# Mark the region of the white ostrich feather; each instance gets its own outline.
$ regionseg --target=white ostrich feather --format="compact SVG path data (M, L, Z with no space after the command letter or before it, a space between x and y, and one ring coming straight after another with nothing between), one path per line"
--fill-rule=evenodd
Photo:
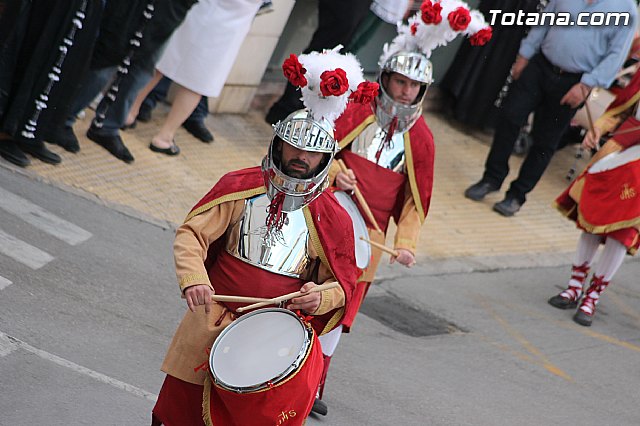
M332 124L346 109L350 93L357 90L357 86L364 80L363 71L357 58L351 53L343 54L339 53L342 46L320 53L316 52L300 55L298 59L307 71L305 75L308 84L301 89L303 102L315 120L327 119ZM326 71L332 71L338 68L345 70L349 87L345 93L339 96L323 96L320 90L321 74Z

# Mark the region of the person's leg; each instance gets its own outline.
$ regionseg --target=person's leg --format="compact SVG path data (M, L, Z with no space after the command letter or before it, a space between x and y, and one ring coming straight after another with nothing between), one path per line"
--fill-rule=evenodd
M209 112L208 105L208 99L206 96L202 96L196 108L182 125L189 133L201 141L207 143L213 142L214 136L206 126L205 119Z
M582 300L578 309L574 317L574 321L581 325L587 326L591 325L596 306L602 293L607 287L624 260L627 250L623 244L613 238L607 238L605 244L602 254L597 263L591 283L589 287L585 292L585 296Z
M157 150L168 150L175 146L174 140L176 131L180 126L189 116L194 110L201 98L201 95L186 88L180 85L176 85L176 94L171 109L164 122L159 132L152 138L151 147ZM171 155L176 155L172 151Z
M125 122L125 126L132 126L135 122L140 110L140 108L143 103L147 99L149 94L151 93L161 80L164 76L156 69L153 76L147 83L138 93L130 108Z
M344 328L340 325L328 333L318 337L322 347L323 357L323 370L315 402L311 411L321 415L326 415L328 412L328 406L322 400L325 383L331 359L340 340Z
M149 121L151 112L156 107L158 102L162 102L166 99L170 86L172 82L167 76L163 76L153 89L146 97L140 107L140 111L137 118L141 121L145 122ZM141 119L140 114L144 111L145 115L148 111L149 115L149 119Z
M539 62L534 58L530 62L521 75L511 88L501 112L495 132L491 148L485 163L485 169L482 180L499 188L510 171L508 162L521 128L527 121L530 114L542 101L543 92L541 79L544 78Z
M520 169L517 179L512 182L506 197L518 200L522 205L526 200L526 195L535 187L551 160L555 152L562 135L569 125L572 118L577 110L565 105L560 105L560 100L573 85L579 81L579 77L571 78L566 78L548 75L545 80L544 101L536 109L532 132L533 143ZM556 77L556 82L552 78Z
M542 70L535 56L522 73L519 79L512 84L506 99L500 110L500 115L496 127L491 147L486 159L484 172L481 180L467 188L464 193L465 197L474 201L481 201L489 193L499 190L509 171L509 160L522 127L527 121L530 114L542 100Z
M560 309L564 309L575 308L582 294L584 286L590 268L599 246L602 241L602 237L598 235L582 232L579 238L574 262L572 266L571 276L567 288L557 295L548 300L549 304Z
M74 153L78 152L80 148L79 142L74 132L73 127L78 115L99 95L116 73L116 67L106 67L108 68L90 69L83 82L76 91L69 114L63 123L58 123L45 135L44 140L50 143L56 144L68 151Z

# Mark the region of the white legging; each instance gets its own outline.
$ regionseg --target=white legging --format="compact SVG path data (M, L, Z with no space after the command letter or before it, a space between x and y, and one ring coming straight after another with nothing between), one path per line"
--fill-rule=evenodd
M606 238L603 250L598 261L593 275L602 276L605 282L609 282L622 264L627 250L625 246L618 241L612 238ZM602 240L602 236L583 232L579 238L575 261L575 265L581 265L585 263L591 265L597 251L598 247Z
M337 346L341 336L343 327L344 326L340 325L328 333L327 333L319 337L322 349L323 354L327 356L332 356Z

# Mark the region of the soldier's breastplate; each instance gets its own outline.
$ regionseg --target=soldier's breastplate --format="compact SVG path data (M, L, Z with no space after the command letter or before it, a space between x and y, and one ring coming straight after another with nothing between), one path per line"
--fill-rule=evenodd
M358 136L351 144L351 151L375 163L376 163L376 155L386 136L384 130L374 123ZM396 133L393 136L388 147L384 148L381 153L380 158L377 162L379 166L384 167L399 173L403 173L405 169L405 160L404 133Z
M233 256L250 264L277 274L299 278L305 276L312 263L308 251L309 232L302 209L287 213L284 225L274 235L268 236L266 223L268 206L271 200L264 194L245 200L245 209L240 217L227 231L226 251Z

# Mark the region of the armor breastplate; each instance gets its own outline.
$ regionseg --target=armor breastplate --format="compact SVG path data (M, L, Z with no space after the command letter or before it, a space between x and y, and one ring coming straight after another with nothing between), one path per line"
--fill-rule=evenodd
M351 147L351 151L375 163L376 163L376 154L386 136L386 132L379 127L377 123L373 123L352 142ZM389 146L383 149L378 162L379 166L390 169L399 173L403 173L405 169L405 158L404 133L395 133L392 138Z
M244 210L238 221L232 224L227 233L226 251L233 256L250 264L277 274L299 278L305 276L312 262L308 252L308 246L309 232L302 209L297 210L286 213L285 222L280 231L269 238L266 234L267 229L266 225L267 209L271 200L264 194L246 200Z

